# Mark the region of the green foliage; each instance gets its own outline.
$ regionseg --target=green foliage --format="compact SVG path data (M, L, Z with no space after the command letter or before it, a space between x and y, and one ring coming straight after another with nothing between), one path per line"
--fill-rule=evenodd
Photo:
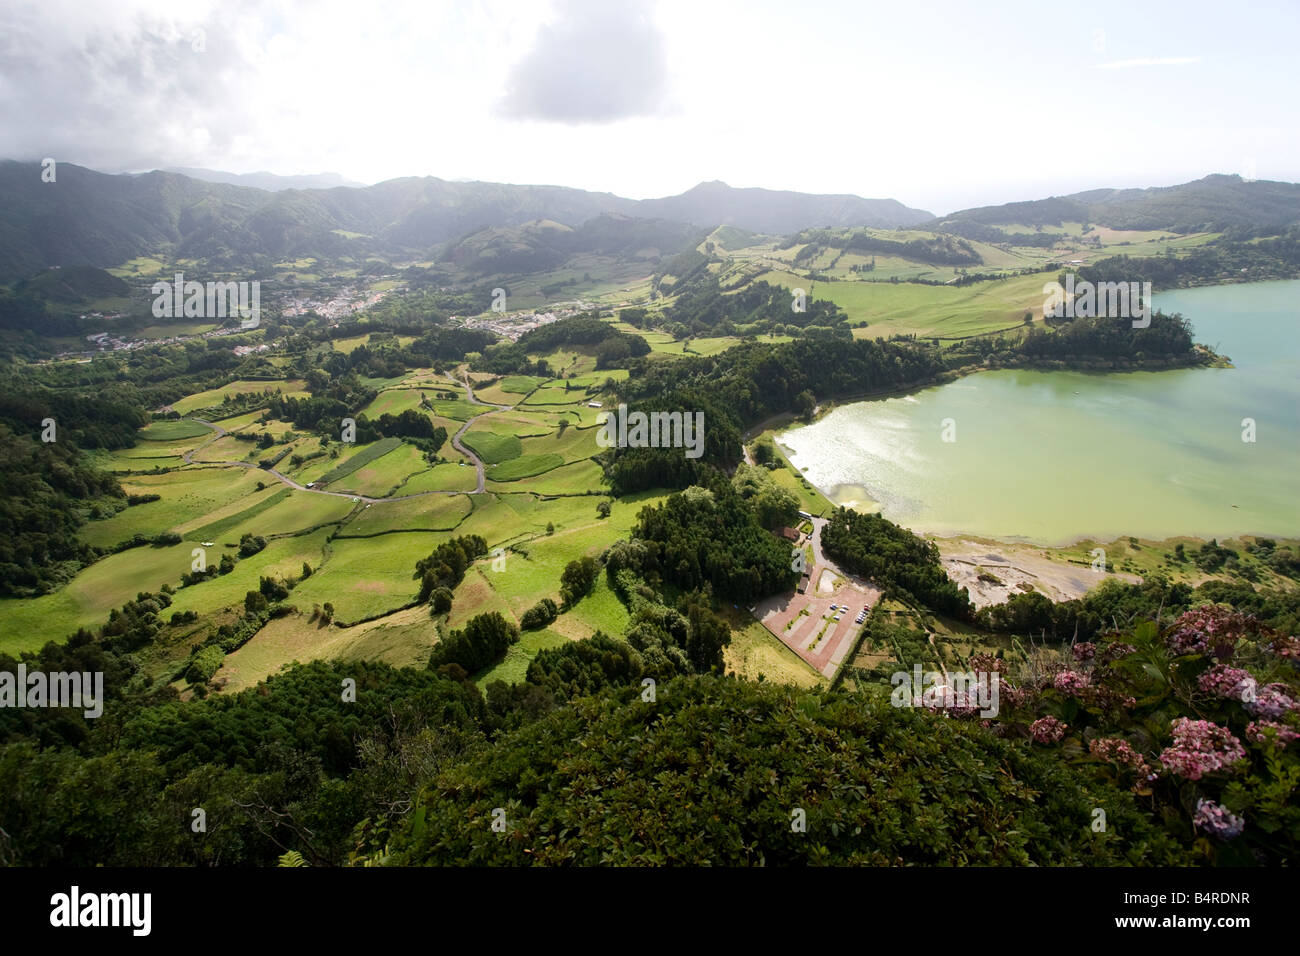
M437 587L432 591L430 603L430 610L432 615L439 615L449 613L453 604L453 591L446 587Z
M798 520L799 502L791 492L776 483L768 469L741 464L733 477L733 483L741 497L749 503L761 525L769 529L779 529L784 526L793 526Z
M938 720L879 702L696 676L659 687L656 704L643 703L634 687L580 700L506 736L491 749L452 767L428 787L419 804L425 814L418 829L410 818L392 841L390 862L397 864L644 865L970 864L1041 865L1176 864L1186 860L1178 845L1141 815L1131 795L1018 744L1001 740L972 723ZM1093 806L1109 807L1110 834L1093 834L1088 826ZM495 807L505 808L506 835L496 839L490 828ZM806 833L792 827L795 809L805 812Z
M438 588L453 589L463 580L465 572L473 561L487 554L487 541L479 535L465 535L442 543L427 557L418 561L413 576L422 580L417 602L425 602Z
M190 683L202 683L210 680L223 663L225 654L221 647L213 645L201 648L193 657L190 664L185 673L185 680Z
M641 510L632 534L648 545L642 569L652 584L661 579L687 591L709 586L715 595L729 601L750 603L775 592L792 589L798 576L791 568L790 545L764 529L754 509L747 504L725 479L718 478L708 490L696 488L669 497L663 504Z
M883 586L905 592L934 610L959 618L967 618L974 614L965 588L958 588L943 569L936 546L877 514L863 514L844 508L837 508L821 532L821 543L826 554L837 561L845 570L858 574Z
M526 679L528 684L544 688L554 700L565 701L594 693L611 686L626 686L636 683L643 673L641 656L626 642L612 638L598 631L592 638L541 650L529 665Z
M542 598L538 603L524 612L520 619L520 627L525 630L535 630L546 626L554 621L558 615L559 609L555 602L550 598Z
M560 591L565 607L571 606L590 593L599 574L600 564L589 555L568 562L561 574L561 586Z
M251 533L246 533L241 536L239 547L239 557L244 558L251 557L267 547L267 541L264 537L252 535Z
M95 558L96 552L79 540L78 532L86 520L86 501L100 497L124 498L116 479L89 466L74 446L64 441L46 443L39 440L40 427L38 418L29 433L14 431L0 420L0 443L6 450L0 458L0 596L14 597L41 594L57 588Z
M477 673L502 657L510 645L518 641L519 637L518 629L498 612L494 611L476 616L470 619L462 630L454 630L434 647L429 660L429 668L435 670L450 665L457 665L469 674Z

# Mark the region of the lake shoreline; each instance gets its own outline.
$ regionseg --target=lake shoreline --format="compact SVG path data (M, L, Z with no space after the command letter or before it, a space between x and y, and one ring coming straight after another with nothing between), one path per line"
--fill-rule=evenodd
M1294 538L1298 534L1292 502L1297 485L1288 462L1296 425L1285 413L1287 395L1293 394L1300 331L1289 303L1299 291L1294 283L1233 283L1170 294L1164 312L1197 315L1197 338L1213 343L1175 362L995 362L952 369L921 382L861 396L840 396L817 407L811 419L763 422L794 471L831 504L878 512L926 536L948 538L979 536L1016 546L1058 549L1120 541L1133 534L1199 544L1211 539ZM1133 376L1116 373L1207 369L1203 375Z

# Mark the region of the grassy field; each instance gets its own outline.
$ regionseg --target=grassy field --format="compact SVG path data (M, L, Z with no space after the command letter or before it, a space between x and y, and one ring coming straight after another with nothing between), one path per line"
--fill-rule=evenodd
M330 543L328 557L317 572L297 586L291 601L304 609L315 603L331 602L335 609L335 619L345 624L393 611L413 601L418 591L418 583L413 577L416 562L425 557L446 538L443 534L424 532L401 532L365 538L336 538Z
M347 477L398 448L402 445L401 438L390 437L381 439L361 448L355 453L319 477L317 481L322 484L334 482Z
M493 430L491 425L469 429L461 438L462 443L473 450L483 461L486 465L496 465L518 457L524 452L521 440L512 433L504 433Z
M218 388L193 394L172 404L172 408L183 415L191 414L199 410L219 406L224 398L244 394L254 393L279 392L290 397L304 397L308 394L305 390L305 384L302 380L246 381L240 380Z
M174 442L211 434L211 430L204 425L189 421L179 420L175 421L165 420L158 420L145 427L138 434L139 439L150 442Z
M526 394L550 380L537 376L511 375L502 378L498 385L501 391L511 393Z
M488 490L513 491L527 490L538 494L558 495L590 493L597 494L607 491L603 470L595 461L586 460L559 466L540 475L511 482L500 482L489 479L487 483Z
M237 507L254 490L257 477L253 472L240 469L190 468L161 475L134 476L122 479L123 489L131 494L160 494L160 500L130 507L109 518L86 523L81 532L81 539L97 547L108 547L130 538L137 532L150 536L169 530L183 531L186 526L225 506Z
M395 501L377 502L358 510L355 517L344 525L338 538L361 537L399 531L452 531L460 525L472 509L472 499L467 495L433 496Z
M321 495L284 488L277 483L275 487L280 489L268 501L272 502L269 506L219 531L199 530L192 533L190 539L204 539L236 545L245 533L265 537L298 534L329 525L337 525L358 506L344 498Z
M380 392L372 402L360 412L369 418L374 419L385 413L395 415L409 409L415 409L419 407L423 390L414 388L391 388ZM431 398L436 393L432 390L427 390L426 395Z
M543 474L565 464L565 460L561 455L552 453L522 455L500 464L494 465L487 469L486 474L493 481L508 482Z
M802 687L811 687L824 683L825 679L793 651L775 637L759 622L747 614L733 611L728 616L732 629L731 644L723 651L727 671L748 680L756 681L761 679L778 683L787 683Z
M384 439L374 445L378 446L389 441L398 441L396 447L352 470L341 478L335 478L329 482L330 489L374 497L385 497L395 493L410 477L430 468L420 448L401 443L399 439ZM352 465L363 456L358 455L347 464Z
M227 692L236 692L256 684L278 671L284 664L295 661L302 663L318 660L356 660L381 661L396 667L423 667L437 638L435 623L429 619L427 608L422 606L398 612L381 619L349 627L341 627L310 620L310 609L271 621L247 643L227 657L214 679Z
M806 288L812 298L831 300L844 309L852 323L867 322L867 327L855 329L855 336L879 338L895 334L913 334L923 337L958 338L1017 328L1021 324L1025 311L1032 311L1036 320L1040 320L1045 297L1041 287L1054 276L1044 273L983 282L961 287L879 282L821 282L813 284L788 272L768 272L759 277L773 283Z
M459 462L445 462L413 474L394 491L396 496L419 494L430 491L473 491L477 485L477 477L476 470Z

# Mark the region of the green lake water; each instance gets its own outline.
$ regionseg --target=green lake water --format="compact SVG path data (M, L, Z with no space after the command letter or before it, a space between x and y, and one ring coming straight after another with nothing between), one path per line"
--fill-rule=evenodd
M1154 304L1167 313L1180 312L1192 322L1195 338L1231 358L1235 368L1104 374L993 370L903 396L842 405L811 425L794 428L777 436L796 468L835 502L874 511L917 531L1058 544L1082 538L1266 535L1300 538L1300 280L1212 287L1156 294ZM1255 421L1255 442L1243 441L1243 420Z

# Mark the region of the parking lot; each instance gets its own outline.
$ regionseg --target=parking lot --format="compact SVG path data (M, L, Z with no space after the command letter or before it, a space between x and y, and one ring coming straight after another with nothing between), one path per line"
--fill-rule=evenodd
M755 613L767 629L827 678L831 678L853 646L854 640L862 625L856 621L864 609L872 607L880 598L880 591L866 584L835 575L836 586L828 593L817 593L822 579L822 568L816 568L808 594L792 593L769 598L756 606ZM834 620L840 608L845 609L839 621Z

